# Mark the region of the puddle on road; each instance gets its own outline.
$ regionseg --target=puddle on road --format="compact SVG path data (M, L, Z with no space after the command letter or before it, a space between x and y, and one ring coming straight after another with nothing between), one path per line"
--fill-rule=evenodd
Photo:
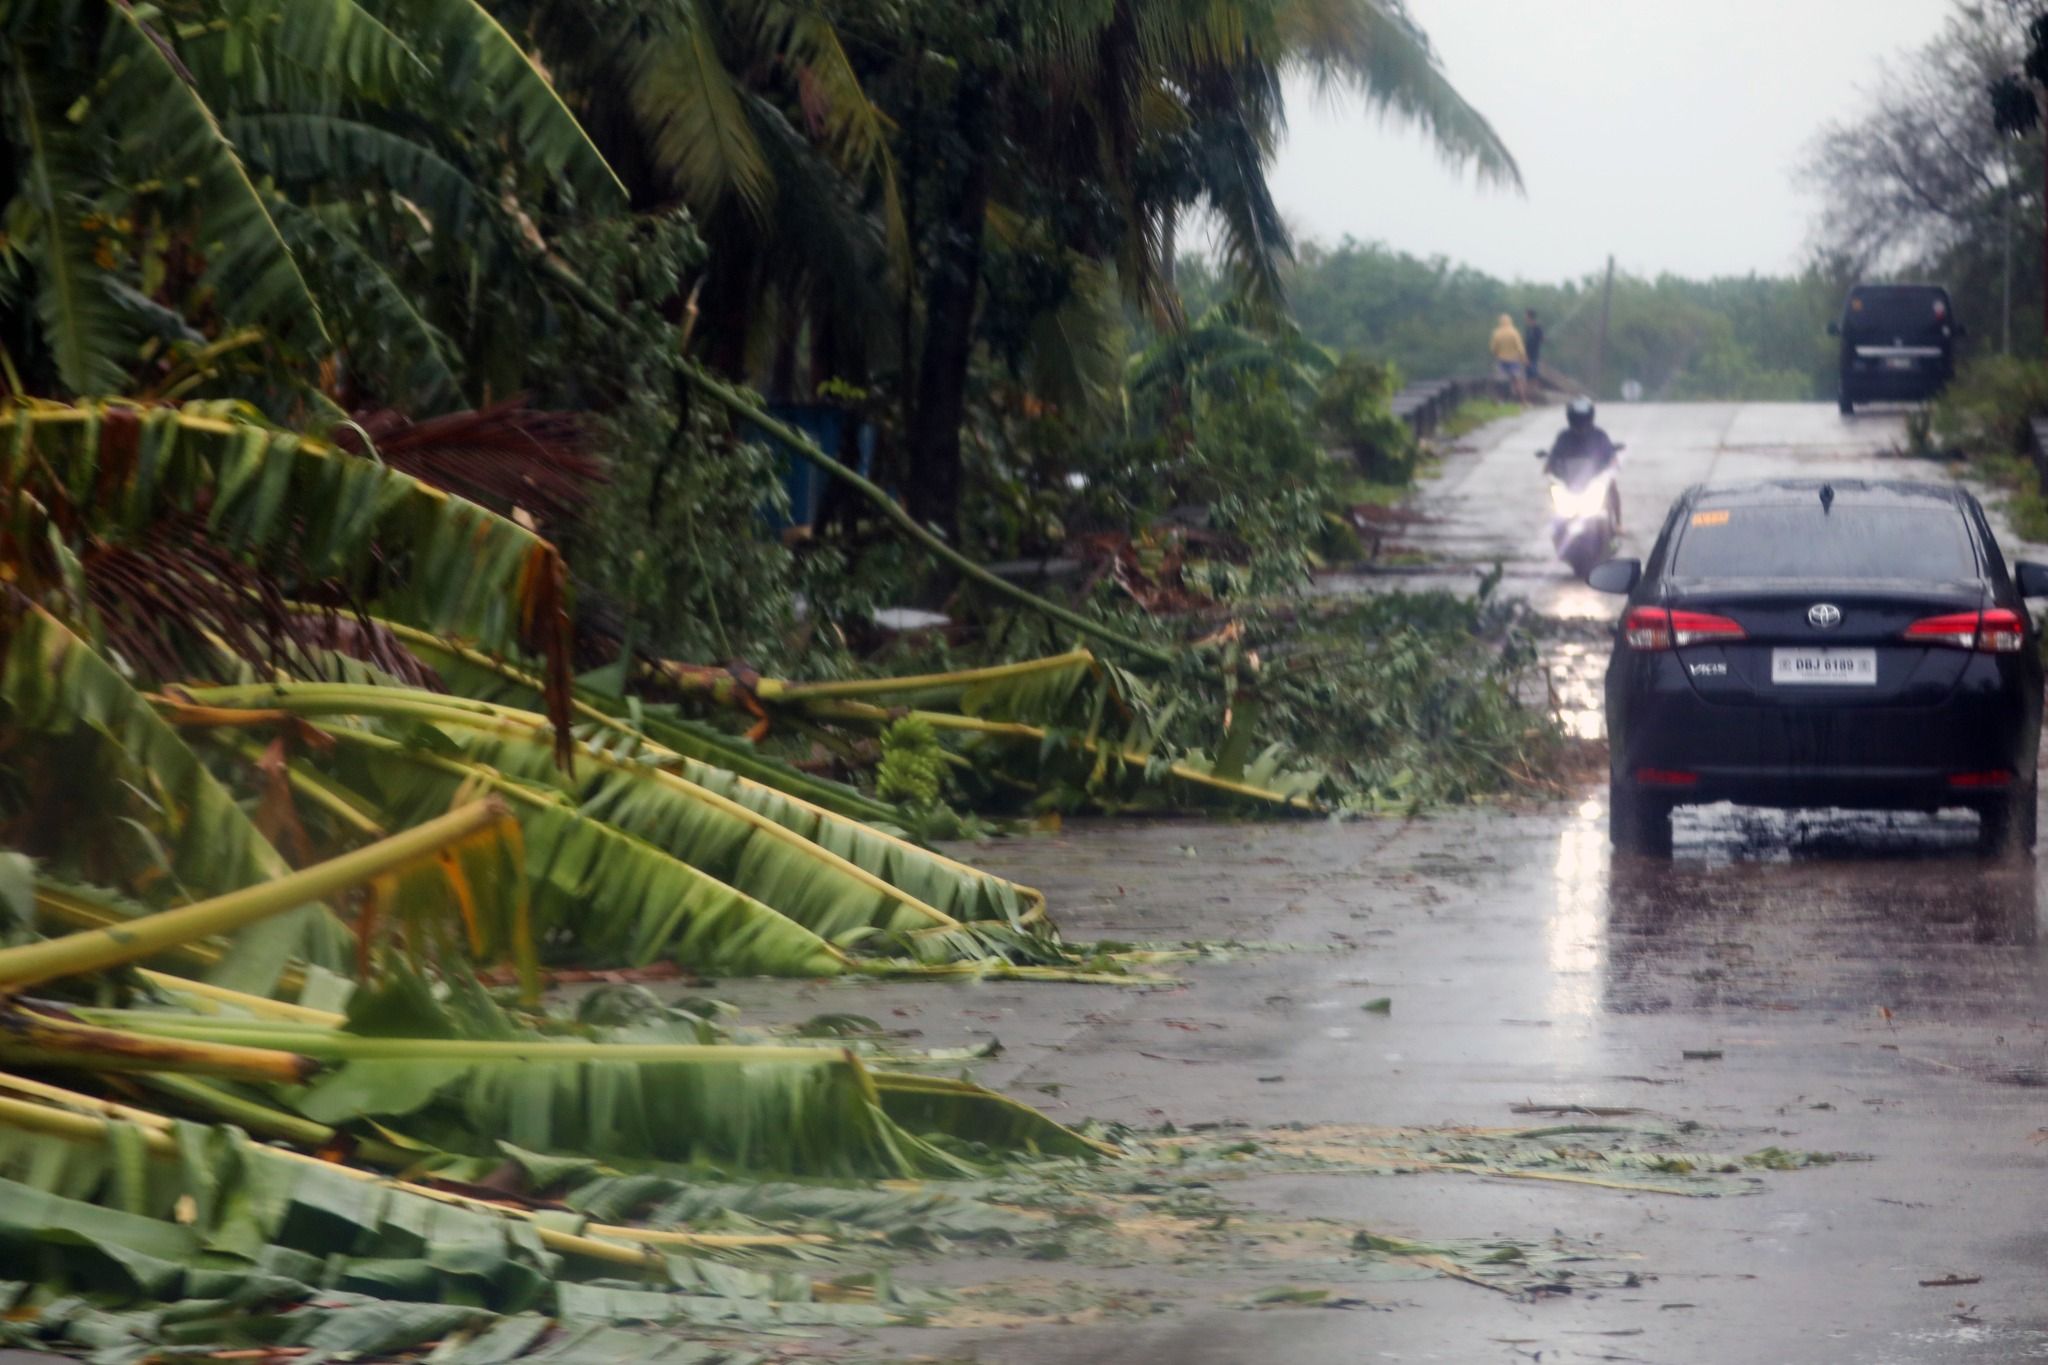
M2046 982L2039 952L2037 876L2032 861L1989 864L1977 857L1975 820L1967 815L1887 815L1830 811L1775 812L1719 806L1682 810L1674 824L1674 857L1668 861L1611 856L1604 845L1605 801L1595 797L1561 833L1550 921L1554 1005L1632 1015L1708 1009L1870 1011L1880 1004L1902 1015L1941 1017L2009 1008L2014 999L2038 996ZM1587 976L1598 978L1598 1006L1584 1003Z
M1605 738L1603 686L1609 651L1605 643L1591 644L1575 640L1559 642L1546 651L1542 665L1549 692L1549 703L1570 737L1597 742Z
M1935 1330L1905 1334L1898 1347L1873 1357L1869 1365L1925 1365L1929 1362L2048 1360L2048 1332L2000 1327L1981 1323L1964 1322Z

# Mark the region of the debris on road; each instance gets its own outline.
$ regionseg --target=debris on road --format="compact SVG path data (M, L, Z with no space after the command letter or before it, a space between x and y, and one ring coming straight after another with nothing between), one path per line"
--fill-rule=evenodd
M1980 1284L1983 1277L1979 1275L1960 1276L1951 1274L1937 1279L1925 1279L1918 1281L1919 1287L1956 1287Z

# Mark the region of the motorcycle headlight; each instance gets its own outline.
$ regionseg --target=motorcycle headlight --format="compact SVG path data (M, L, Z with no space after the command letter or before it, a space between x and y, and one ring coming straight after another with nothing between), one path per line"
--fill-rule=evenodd
M1605 488L1597 484L1581 490L1573 490L1560 482L1551 486L1551 498L1553 507L1557 514L1563 517L1573 518L1591 515L1601 510L1604 504Z

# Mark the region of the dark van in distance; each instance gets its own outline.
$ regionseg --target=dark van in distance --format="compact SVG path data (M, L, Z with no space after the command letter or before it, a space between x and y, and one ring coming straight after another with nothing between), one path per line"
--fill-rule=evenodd
M1919 402L1935 397L1954 375L1955 342L1965 331L1955 320L1948 290L1932 284L1858 285L1851 289L1840 320L1829 325L1829 334L1840 338L1839 408L1847 416L1857 405L1878 402Z

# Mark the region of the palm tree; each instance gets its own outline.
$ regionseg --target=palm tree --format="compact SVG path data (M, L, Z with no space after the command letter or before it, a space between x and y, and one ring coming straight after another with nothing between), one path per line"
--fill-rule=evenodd
M1289 241L1265 179L1282 124L1281 82L1295 70L1358 94L1381 111L1420 127L1454 165L1474 167L1483 178L1518 185L1520 172L1492 127L1448 82L1423 33L1398 0L1256 0L1192 8L1157 0L1121 0L1111 5L961 7L934 0L913 7L902 61L923 64L927 48L947 54L951 79L917 86L929 108L892 111L914 139L913 113L941 124L936 151L903 153L906 174L925 173L929 203L912 216L929 219L917 288L924 316L908 435L909 485L920 517L950 528L958 514L960 429L989 224L999 208L1093 199L1111 210L1083 251L1114 263L1126 294L1166 318L1176 316L1169 265L1177 222L1191 209L1206 205L1222 224L1228 257L1250 295L1276 302Z
M413 406L459 407L467 377L449 333L462 291L423 287L536 257L546 246L536 225L554 210L624 201L614 175L537 67L479 0L176 0L143 9L121 0L0 0L0 218L7 226L0 262L0 351L8 391L84 395L175 387L257 398L278 411L309 396L302 376L330 357L344 360L356 382Z
M641 208L680 204L688 210L707 246L703 265L675 283L677 296L692 295L699 343L723 372L738 378L772 338L787 346L808 323L843 373L861 370L875 352L873 318L890 312L890 281L903 273L904 230L888 122L868 98L829 6L776 0L626 0L600 5L553 0L520 0L500 7L528 30Z

